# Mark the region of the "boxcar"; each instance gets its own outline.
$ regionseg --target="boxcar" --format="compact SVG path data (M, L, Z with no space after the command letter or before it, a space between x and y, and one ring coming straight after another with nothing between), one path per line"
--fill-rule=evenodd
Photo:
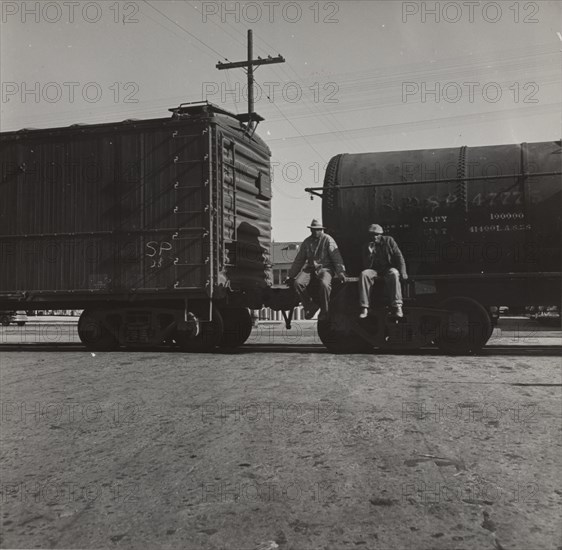
M97 349L174 342L187 350L203 350L241 344L251 333L251 320L247 307L261 307L264 292L271 284L269 245L271 238L271 199L270 150L256 134L251 135L237 117L209 103L180 105L169 118L1 133L0 138L1 181L0 190L0 309L84 309L78 326L80 338L87 346Z

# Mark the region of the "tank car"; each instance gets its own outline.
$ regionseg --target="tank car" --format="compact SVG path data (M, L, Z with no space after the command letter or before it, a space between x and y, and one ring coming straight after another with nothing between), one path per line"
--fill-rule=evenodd
M329 163L322 188L309 188L309 192L322 196L324 223L338 243L350 274L355 275L360 272L360 246L369 224L378 223L397 241L406 259L410 281L405 284L405 318L397 323L386 316L380 293L375 289L370 316L364 321L357 319L358 304L356 279L351 277L333 293L329 320L318 324L321 340L333 351L349 351L375 347L407 348L435 344L450 353L468 353L480 350L492 334L491 307L499 305L560 304L562 283L561 271L562 208L561 141L508 145L336 155Z

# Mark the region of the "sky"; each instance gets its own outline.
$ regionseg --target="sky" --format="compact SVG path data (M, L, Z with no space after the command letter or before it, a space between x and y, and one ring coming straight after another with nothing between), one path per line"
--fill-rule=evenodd
M286 63L260 66L256 71L256 112L265 118L256 131L271 148L274 171L272 233L276 241L301 241L312 218L321 218L321 200L311 201L304 188L322 185L326 163L337 154L484 145L559 140L562 133L562 1L374 1L370 0L320 1L204 2L151 0L35 1L2 1L0 31L1 131L139 119L169 117L168 109L183 103L206 99L236 114L247 111L246 76L243 69L217 70L216 63L245 60L247 31L253 29L255 58L282 55Z

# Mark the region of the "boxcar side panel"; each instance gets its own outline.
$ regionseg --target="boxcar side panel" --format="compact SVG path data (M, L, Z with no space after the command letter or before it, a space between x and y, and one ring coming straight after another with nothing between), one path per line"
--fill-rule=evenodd
M194 289L207 292L209 287L209 266L206 260L210 253L209 227L212 211L209 207L209 141L206 119L174 121L163 119L136 124L100 125L84 128L67 128L2 136L1 161L8 168L2 176L0 234L3 264L0 276L0 293L23 292L45 296L55 293L71 293L103 296L135 292L170 291L177 289Z

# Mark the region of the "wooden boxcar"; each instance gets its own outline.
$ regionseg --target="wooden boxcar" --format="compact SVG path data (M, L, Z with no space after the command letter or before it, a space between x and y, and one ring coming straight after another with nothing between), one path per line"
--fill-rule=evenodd
M251 135L237 117L209 103L183 104L169 118L10 132L0 134L1 187L0 191L0 309L84 309L79 325L80 339L91 348L110 349L120 344L132 346L174 341L187 350L213 349L216 345L240 345L251 332L251 321L247 307L261 307L265 290L270 287L271 194L270 149L256 134Z

